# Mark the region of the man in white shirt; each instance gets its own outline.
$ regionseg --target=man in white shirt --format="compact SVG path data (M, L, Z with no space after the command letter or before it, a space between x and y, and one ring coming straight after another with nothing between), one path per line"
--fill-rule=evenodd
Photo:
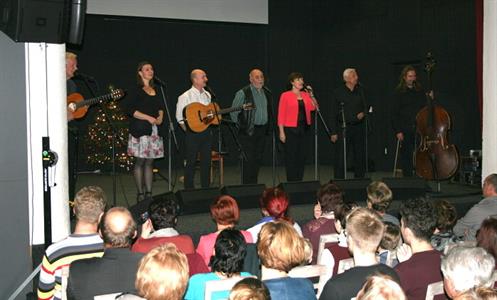
M200 164L201 184L202 188L208 187L210 183L211 147L211 130L208 128L202 132L196 133L190 130L185 123L183 115L184 108L189 104L196 102L206 105L211 102L211 94L204 89L207 84L208 79L206 73L202 70L196 69L191 72L190 76L192 83L192 88L186 91L178 97L176 112L176 118L181 128L185 131L186 163L184 177L184 185L185 189L190 189L194 188L194 181L195 165L197 158L197 153L200 153Z

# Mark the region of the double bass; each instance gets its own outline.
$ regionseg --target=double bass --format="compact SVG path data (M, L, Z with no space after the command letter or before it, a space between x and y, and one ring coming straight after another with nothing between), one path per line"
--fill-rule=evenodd
M419 138L419 144L415 153L415 166L416 174L424 179L437 181L451 178L458 169L459 157L456 147L448 142L448 132L451 127L451 120L447 111L441 106L435 103L431 95L427 95L427 105L418 112L416 116L416 132ZM433 92L432 85L432 73L436 63L431 53L427 53L427 61L425 65L425 70L428 74L429 90Z

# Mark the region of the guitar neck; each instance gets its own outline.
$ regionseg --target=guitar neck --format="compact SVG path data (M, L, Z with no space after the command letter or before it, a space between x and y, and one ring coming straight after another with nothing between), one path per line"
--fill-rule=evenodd
M219 115L225 114L236 111L241 111L243 108L243 104L242 106L234 107L218 110L217 113Z
M105 101L111 99L113 95L112 94L109 94L105 95L93 98L76 103L76 109L81 107L84 106L88 106L97 103L101 101Z

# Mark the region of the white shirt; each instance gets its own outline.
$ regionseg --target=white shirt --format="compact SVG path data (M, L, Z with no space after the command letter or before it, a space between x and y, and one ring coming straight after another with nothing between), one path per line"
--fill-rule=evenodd
M211 95L205 90L203 88L201 92L196 88L192 86L192 88L186 91L178 97L178 100L176 110L176 118L179 124L184 124L183 117L183 111L186 106L194 102L198 102L206 105L211 102Z

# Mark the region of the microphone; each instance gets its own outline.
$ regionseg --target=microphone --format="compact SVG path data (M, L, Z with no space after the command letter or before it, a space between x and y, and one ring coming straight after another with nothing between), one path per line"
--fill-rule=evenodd
M95 78L91 76L84 73L82 73L78 71L77 70L74 74L74 77L78 77L84 80L92 81L95 82Z
M271 90L265 86L262 86L263 89L270 94L272 94Z
M153 80L154 78L154 82L155 80L159 85L166 86L165 82L158 77L154 75Z
M204 88L205 90L211 94L211 98L214 99L216 99L217 98L215 94L212 90L207 84Z
M313 92L313 88L309 85L308 84L305 86L305 90L311 93Z

